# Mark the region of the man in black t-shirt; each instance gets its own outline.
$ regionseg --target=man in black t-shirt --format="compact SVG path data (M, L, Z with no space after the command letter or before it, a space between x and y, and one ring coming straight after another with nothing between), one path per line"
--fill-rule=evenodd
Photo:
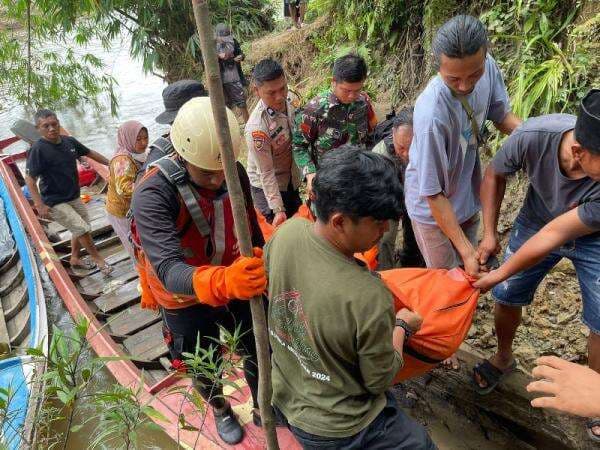
M83 245L96 265L105 274L110 273L111 268L97 250L91 237L89 219L86 208L81 201L77 167L77 159L82 156L87 156L102 164L108 165L108 160L100 154L89 149L71 136L61 136L59 120L53 111L43 109L36 112L34 118L36 126L42 137L33 144L27 155L26 175L25 179L35 206L40 217L54 220L69 230L72 234L71 242L72 248L70 262L71 268L90 270L94 265L84 263L80 258L80 250ZM40 179L38 191L38 178Z

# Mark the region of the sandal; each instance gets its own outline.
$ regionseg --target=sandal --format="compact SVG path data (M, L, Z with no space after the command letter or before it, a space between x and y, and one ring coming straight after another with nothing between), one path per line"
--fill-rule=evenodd
M600 426L600 418L596 417L597 418L591 418L587 421L586 425L586 429L589 437L593 442L600 442L600 434L597 434L593 432L592 428Z
M97 266L94 262L90 261L85 261L83 260L79 262L81 263L76 264L72 264L70 265L71 269L75 270L88 271L95 269Z
M106 276L110 275L113 272L114 268L114 267L107 263L105 265L99 268L103 275Z
M516 370L517 366L516 360L507 368L503 370L500 369L491 364L489 360L485 359L474 367L472 381L478 394L482 395L486 395L492 392L504 378ZM484 387L480 386L475 376L477 374L480 379L486 382L486 386Z

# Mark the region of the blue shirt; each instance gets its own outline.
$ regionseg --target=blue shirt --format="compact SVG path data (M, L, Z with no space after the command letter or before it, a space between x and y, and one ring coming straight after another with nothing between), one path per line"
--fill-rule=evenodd
M408 215L417 222L435 225L426 197L442 193L449 199L459 223L466 221L480 210L479 189L481 182L481 168L476 136L473 135L471 122L459 100L453 96L439 75L430 81L425 89L419 96L415 105L413 130L414 136L409 152L410 161L406 172L405 197ZM510 109L508 94L500 71L492 57L487 54L484 74L466 98L474 113L475 119L481 130L486 119L497 123L502 122Z

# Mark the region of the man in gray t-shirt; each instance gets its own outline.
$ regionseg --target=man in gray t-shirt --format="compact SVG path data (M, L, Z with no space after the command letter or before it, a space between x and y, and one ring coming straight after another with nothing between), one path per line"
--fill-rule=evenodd
M463 263L468 274L478 276L480 268L476 252L480 205L478 196L481 177L480 161L478 148L482 143L482 130L486 120L491 120L501 132L509 134L521 121L511 113L507 91L501 74L494 60L487 52L487 31L479 20L470 16L457 16L442 26L434 39L433 48L439 72L417 99L414 115L414 137L410 150L410 162L406 172L405 195L407 211L413 223L416 238L428 267L437 268L451 268Z
M505 190L507 176L518 171L526 172L530 183L525 201L515 222L505 254L505 263L476 282L475 286L485 291L494 286L492 293L496 301L495 322L498 339L498 351L489 359L476 366L474 376L481 394L489 393L515 365L511 342L520 323L522 306L529 305L539 284L547 273L565 256L573 262L580 285L583 303L583 321L591 330L588 342L589 366L600 373L600 291L597 286L600 275L600 90L592 90L584 100L578 117L566 114L553 114L529 119L507 139L485 172L481 192L483 211L484 234L478 250L482 263L499 250L497 229L498 217ZM589 426L590 433L597 434L600 440L600 426Z

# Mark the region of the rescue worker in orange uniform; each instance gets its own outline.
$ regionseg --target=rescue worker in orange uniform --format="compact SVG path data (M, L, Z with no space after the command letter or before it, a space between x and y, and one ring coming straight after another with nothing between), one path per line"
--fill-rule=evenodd
M264 292L267 284L262 258L263 239L252 202L248 177L241 163L237 164L252 232L254 257L240 257L229 194L225 183L210 100L206 97L197 97L182 106L172 126L171 137L175 152L155 162L136 186L132 201L132 231L142 290L142 308L160 308L163 321L163 332L175 369L185 370L182 354L188 352L194 354L198 339L200 348L207 349L219 339L219 327L223 327L233 334L237 326L242 334L236 352L244 356L244 374L253 398L255 423L260 419L257 408L258 370L249 299ZM223 397L221 384L213 381L221 375L216 373L214 377L195 377L194 385L213 410L217 432L227 445L242 441L243 431L229 404ZM237 158L240 141L239 127L232 112L227 110L234 151Z

